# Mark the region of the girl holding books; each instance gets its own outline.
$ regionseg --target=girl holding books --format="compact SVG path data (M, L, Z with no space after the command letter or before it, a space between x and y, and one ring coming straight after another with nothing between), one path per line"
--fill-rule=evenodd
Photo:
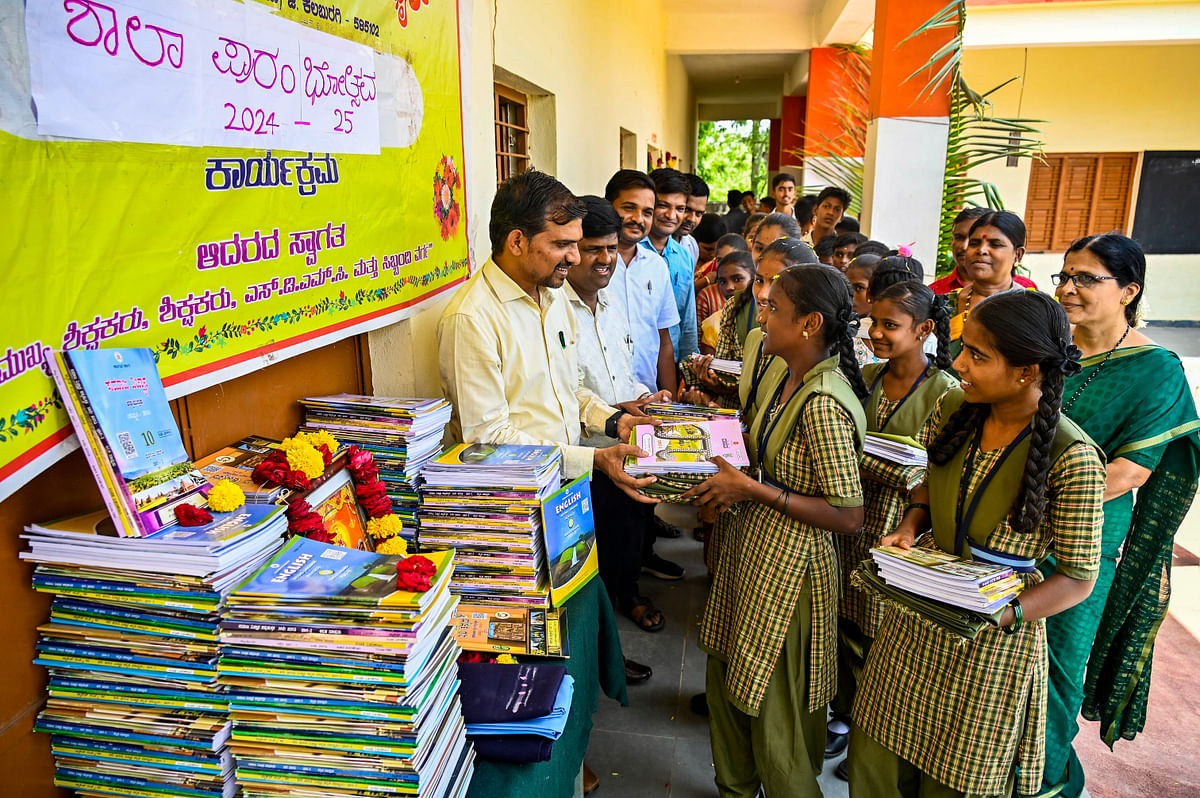
M867 432L917 438L941 396L959 383L949 372L949 313L944 299L916 280L892 284L875 297L871 307L871 337L875 353L886 360L863 367L863 375L870 392L865 404ZM836 757L845 747L850 729L850 716L856 685L883 614L883 607L872 594L852 585L850 577L884 535L894 531L902 516L908 492L925 471L919 466L903 466L866 453L861 462L865 518L861 535L836 538L842 574L839 610L838 688L828 729L827 756ZM926 340L936 339L936 359L925 354ZM844 760L834 773L844 779L847 767Z
M1058 300L1074 327L1074 340L1083 352L1082 371L1065 382L1063 412L1076 422L1108 453L1100 575L1088 600L1047 620L1047 640L1050 650L1044 789L1071 798L1081 795L1085 776L1072 746L1081 707L1086 718L1101 721L1101 736L1110 746L1119 737L1130 737L1144 727L1153 639L1166 611L1167 573L1175 534L1195 495L1200 457L1200 425L1188 381L1177 356L1136 330L1146 268L1145 257L1137 242L1114 233L1081 238L1069 247L1061 273L1052 276ZM1052 556L1040 565L1044 575L1054 574L1057 564ZM1154 386L1130 402L1127 395L1138 386Z
M917 488L895 532L880 542L909 549L932 526L921 544L966 558L1014 568L1024 583L1023 593L1000 612L997 626L985 625L970 639L950 633L905 604L889 602L866 663L854 705L848 769L852 798L891 796L1035 794L1041 786L1047 662L1044 619L1077 604L1089 595L1098 570L1104 470L1097 448L1077 426L1060 413L1065 377L1080 370L1065 313L1052 298L1034 291L1005 292L976 304L962 331L963 352L954 363L963 383L941 397L923 433L930 461L925 484ZM1058 571L1046 579L1036 568L1053 547Z
M713 546L718 562L700 634L700 646L709 653L706 678L716 782L722 796L755 796L761 786L769 796L821 795L817 780L823 761L826 706L834 691L836 664L836 614L838 570L832 535L857 533L863 518L858 462L866 424L860 399L868 393L852 351L856 325L848 280L839 272L825 266L786 268L771 282L760 329L748 335L741 387L751 466L749 475L718 459L719 472L683 496L720 513L721 546ZM773 261L768 251L759 268Z

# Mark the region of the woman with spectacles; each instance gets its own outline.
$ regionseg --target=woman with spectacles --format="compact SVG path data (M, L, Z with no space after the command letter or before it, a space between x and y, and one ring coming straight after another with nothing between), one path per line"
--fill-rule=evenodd
M1045 622L1050 653L1044 789L1069 798L1081 795L1085 778L1072 746L1081 707L1086 718L1101 721L1101 735L1110 746L1119 737L1130 737L1144 726L1154 635L1166 612L1169 567L1174 535L1196 492L1200 426L1189 386L1178 357L1136 329L1146 267L1143 251L1132 239L1113 233L1080 238L1068 249L1062 272L1051 276L1058 300L1074 327L1074 342L1083 352L1082 371L1066 379L1062 410L1091 436L1107 455L1101 570L1090 598ZM1056 572L1053 556L1040 566L1046 576Z

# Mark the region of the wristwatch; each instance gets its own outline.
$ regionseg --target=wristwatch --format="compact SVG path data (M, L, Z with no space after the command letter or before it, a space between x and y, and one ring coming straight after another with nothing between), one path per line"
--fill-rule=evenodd
M618 438L618 422L621 417L627 413L624 409L619 409L605 421L605 435L611 438Z

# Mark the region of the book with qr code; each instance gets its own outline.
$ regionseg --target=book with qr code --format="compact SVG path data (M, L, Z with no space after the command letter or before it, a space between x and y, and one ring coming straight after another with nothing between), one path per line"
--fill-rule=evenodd
M182 503L203 504L208 483L191 462L172 413L151 350L144 348L72 350L55 353L50 367L78 437L117 529L124 536L146 536L175 523L174 508Z
M596 534L590 489L590 476L584 475L572 481L543 501L542 510L542 531L549 570L550 594L552 603L559 608L598 573L598 554L596 550Z

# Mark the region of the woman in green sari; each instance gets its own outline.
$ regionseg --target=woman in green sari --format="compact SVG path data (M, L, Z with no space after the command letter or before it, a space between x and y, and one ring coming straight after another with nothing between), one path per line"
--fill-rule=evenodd
M1080 796L1085 777L1072 745L1081 708L1085 718L1101 721L1101 735L1110 748L1119 736L1130 740L1144 727L1153 641L1166 612L1173 536L1195 496L1200 455L1200 425L1186 376L1176 355L1153 342L1134 327L1145 278L1145 256L1135 241L1115 233L1081 238L1068 249L1062 273L1053 275L1057 298L1074 327L1074 342L1083 351L1082 372L1066 380L1062 411L1081 426L1108 455L1101 568L1093 591L1086 601L1047 620L1049 652L1049 686L1043 795ZM1139 386L1153 386L1130 401L1129 392ZM1055 572L1052 557L1041 566L1046 574Z

